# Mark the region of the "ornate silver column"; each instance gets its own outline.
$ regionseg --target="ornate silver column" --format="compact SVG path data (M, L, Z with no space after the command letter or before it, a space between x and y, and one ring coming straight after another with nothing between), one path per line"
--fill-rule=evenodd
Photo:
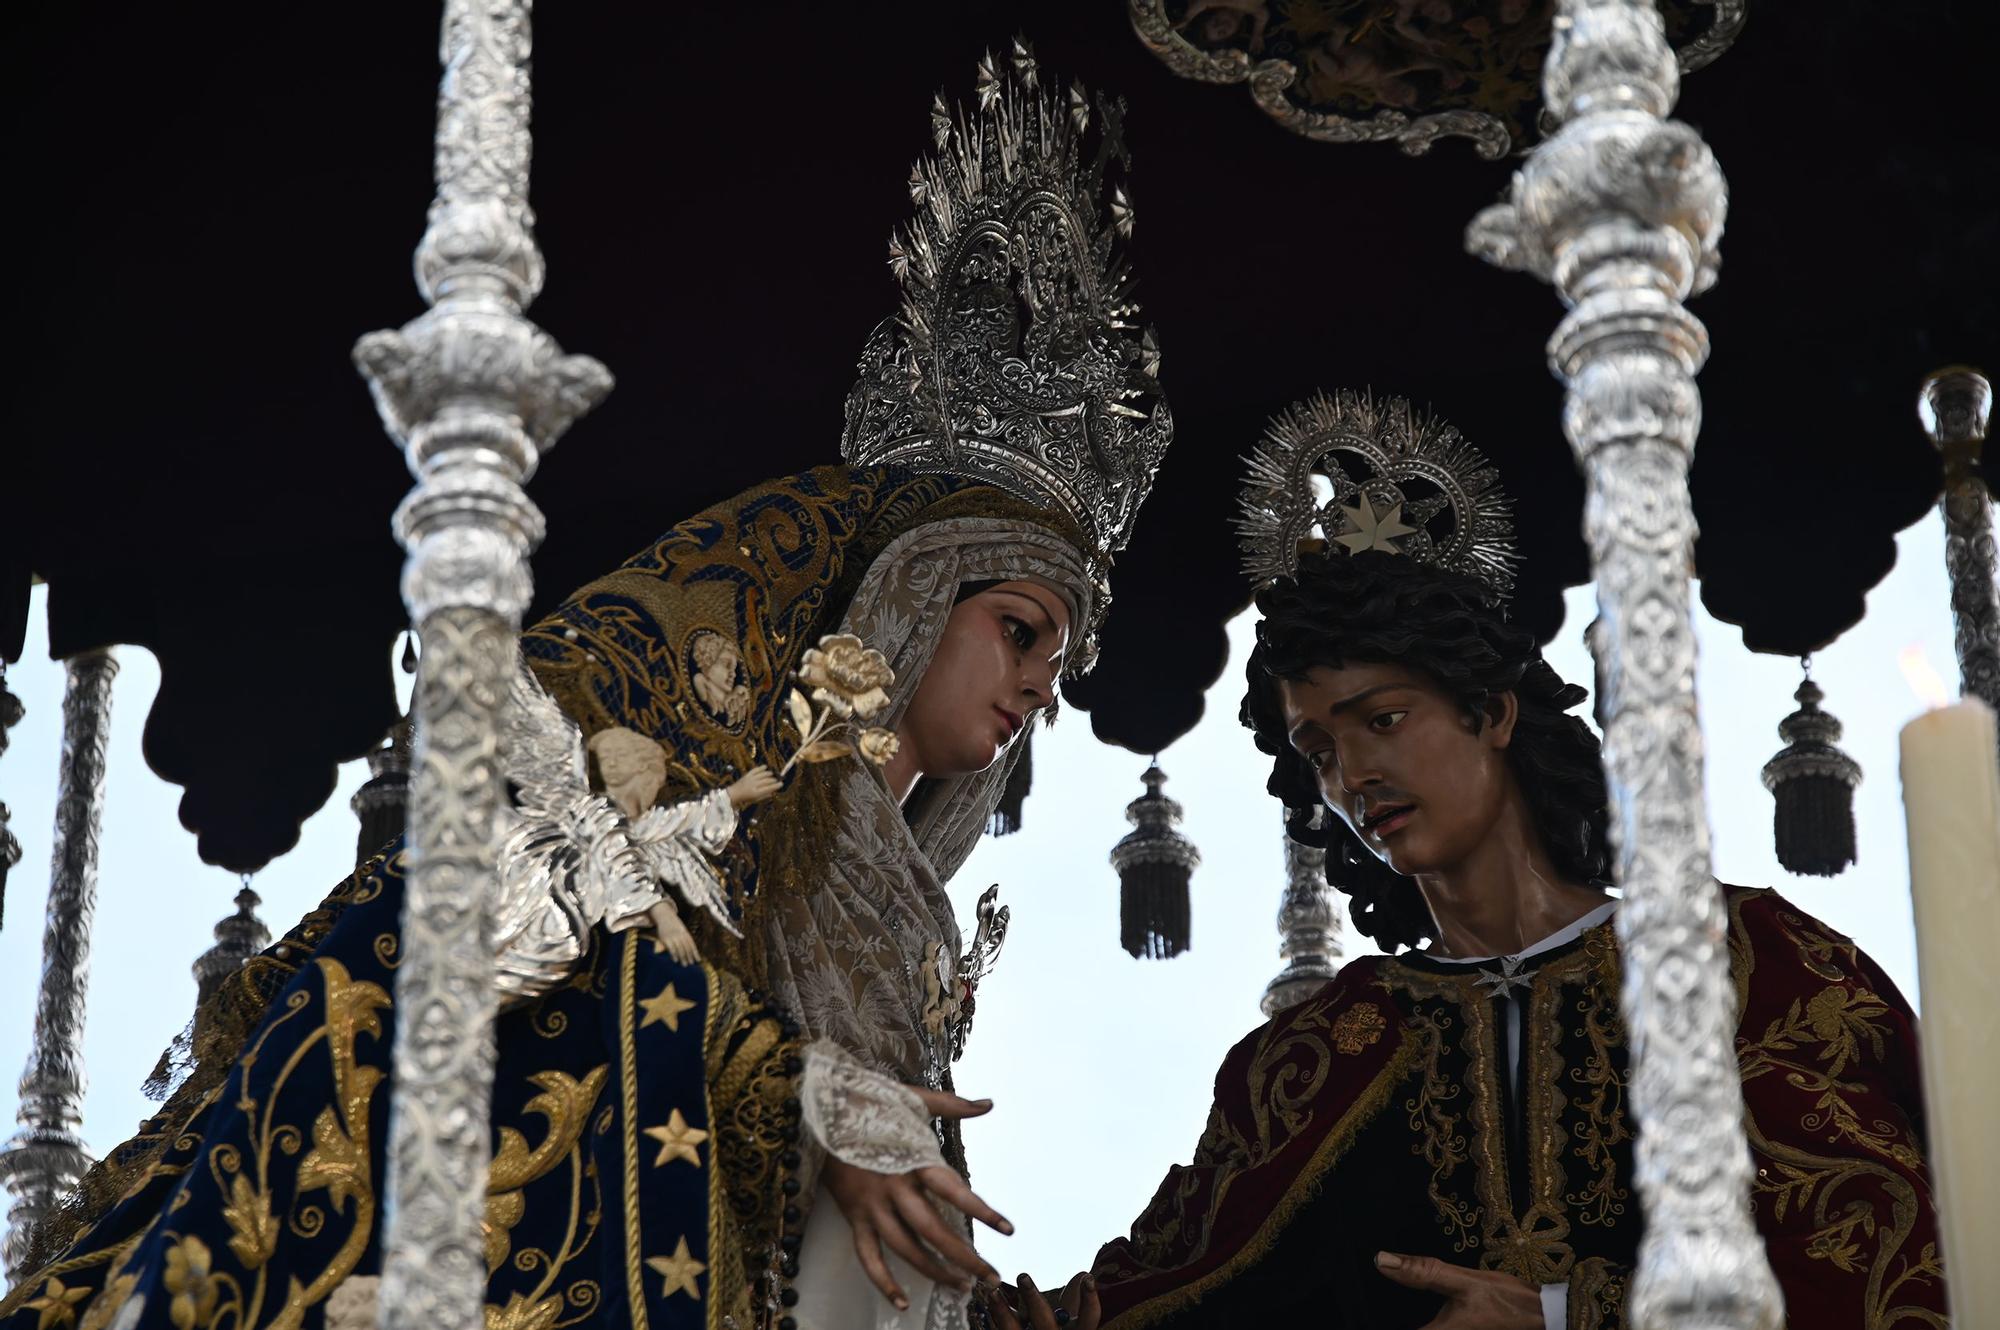
M4 801L0 801L0 917L4 917L5 890L10 872L23 855L22 847L10 828L10 812ZM0 658L0 756L4 756L9 744L9 731L24 717L25 709L20 699L8 686L6 676L7 663Z
M1300 844L1282 831L1287 877L1277 919L1281 940L1279 951L1285 965L1267 986L1259 1006L1268 1017L1306 998L1336 975L1340 956L1338 933L1337 902L1325 876L1326 850Z
M42 970L29 1060L20 1085L19 1130L0 1156L0 1171L13 1195L4 1247L0 1251L10 1284L29 1272L22 1269L33 1229L79 1181L92 1162L79 1134L86 1079L82 1046L91 931L95 910L112 685L118 666L110 649L97 649L68 658L50 890L46 913Z
M495 864L493 817L505 793L498 758L498 725L530 586L527 556L543 535L543 517L522 488L546 448L610 389L610 375L596 360L568 355L521 313L539 292L544 274L527 199L530 153L530 0L446 0L435 163L437 193L414 265L429 310L399 331L369 333L354 348L387 429L403 448L418 483L395 514L395 531L408 553L402 590L422 645L407 847L410 857L396 993L397 1018L381 1306L383 1326L419 1330L481 1330L485 1276L481 1229L485 1207L496 994L484 902Z
M1996 589L1996 551L1991 496L1979 469L1990 417L1992 390L1989 381L1976 369L1956 365L1930 375L1923 384L1917 409L1926 432L1944 456L1944 488L1940 506L1944 520L1956 649L1964 694L1975 696L2000 713L2000 589Z
M1552 281L1569 309L1548 346L1551 367L1568 389L1563 425L1587 475L1585 526L1598 588L1599 617L1592 629L1622 904L1616 919L1624 958L1622 1004L1631 1048L1630 1099L1637 1123L1636 1176L1646 1229L1627 1304L1633 1324L1647 1329L1777 1326L1783 1304L1747 1204L1751 1175L1733 1041L1736 1012L1728 965L1723 897L1710 873L1689 582L1695 529L1686 480L1701 413L1694 376L1707 357L1708 333L1681 303L1715 281L1727 186L1710 150L1691 126L1665 119L1678 95L1679 73L1653 0L1561 0L1543 82L1546 105L1561 125L1514 176L1509 202L1483 211L1466 233L1472 253Z

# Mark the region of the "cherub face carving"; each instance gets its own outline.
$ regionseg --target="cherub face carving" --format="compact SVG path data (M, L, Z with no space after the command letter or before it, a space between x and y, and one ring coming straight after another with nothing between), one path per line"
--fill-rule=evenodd
M714 719L731 728L739 727L747 718L750 705L750 691L741 678L741 656L735 645L715 632L704 631L696 634L691 643L690 652L694 668L692 684L698 700Z
M596 732L589 741L588 749L596 761L606 796L631 820L635 820L652 806L665 781L666 763L664 751L659 744L641 734L622 726Z

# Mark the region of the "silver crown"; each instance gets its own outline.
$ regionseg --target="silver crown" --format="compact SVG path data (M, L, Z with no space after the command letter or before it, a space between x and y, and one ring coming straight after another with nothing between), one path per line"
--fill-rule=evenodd
M1080 86L1045 87L1029 49L1017 39L1006 67L990 53L979 63L975 106L952 113L939 93L931 113L936 151L915 164L909 186L918 214L890 240L890 262L903 294L899 315L877 327L864 348L858 380L847 401L841 456L859 465L890 463L971 477L1070 516L1106 555L1124 547L1172 435L1171 419L1156 382L1160 356L1151 330L1140 331L1119 242L1131 235L1132 206L1122 185L1103 195L1107 164L1125 161L1119 103L1088 99ZM1101 125L1093 151L1084 146L1093 116Z
M1269 423L1262 445L1251 453L1238 522L1246 573L1257 585L1297 574L1302 550L1320 548L1356 553L1375 548L1475 576L1503 600L1512 592L1517 559L1511 506L1494 467L1447 422L1416 412L1404 398L1375 398L1345 390L1330 398L1323 393L1290 407Z

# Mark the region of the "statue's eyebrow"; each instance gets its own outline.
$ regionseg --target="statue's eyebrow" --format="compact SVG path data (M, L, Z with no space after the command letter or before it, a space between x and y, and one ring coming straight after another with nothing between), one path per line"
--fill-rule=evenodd
M1371 697L1383 692L1408 687L1405 683L1392 681L1373 685L1327 707L1324 714L1329 717L1335 717L1351 711ZM1318 728L1324 731L1316 717L1308 716L1303 718L1288 731L1287 738L1296 748L1299 736L1308 728Z

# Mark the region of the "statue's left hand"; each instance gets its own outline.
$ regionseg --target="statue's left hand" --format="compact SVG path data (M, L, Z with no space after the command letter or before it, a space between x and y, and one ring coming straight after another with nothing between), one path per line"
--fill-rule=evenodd
M1543 1330L1545 1324L1540 1289L1508 1273L1464 1268L1431 1257L1379 1252L1374 1261L1384 1277L1404 1286L1445 1295L1445 1308L1421 1330Z
M1095 1280L1088 1273L1078 1272L1053 1302L1037 1288L1028 1274L1020 1275L1014 1290L1001 1285L987 1293L987 1304L996 1330L1022 1330L1024 1314L1026 1330L1096 1330L1102 1315Z

